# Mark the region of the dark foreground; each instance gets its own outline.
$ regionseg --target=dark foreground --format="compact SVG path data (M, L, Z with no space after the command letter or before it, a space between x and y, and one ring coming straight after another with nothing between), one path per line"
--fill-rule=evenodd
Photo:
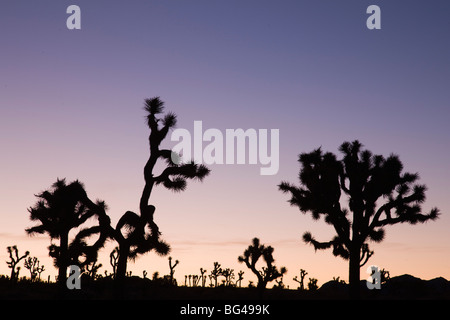
M335 300L341 300L348 299L348 285L333 281L328 282L318 289L313 291L305 290L293 290L276 288L263 290L263 294L255 288L217 287L218 288L173 286L157 284L150 280L137 277L127 278L122 290L118 291L112 279L102 279L94 281L82 281L80 289L66 290L62 294L58 289L56 284L40 282L36 283L24 282L12 284L8 281L0 281L0 300L59 300L66 299L71 300L75 299L84 300L115 300L119 299L128 300L185 300L198 301L231 300L237 301L254 300ZM368 300L399 300L410 299L433 300L450 300L450 282L443 278L438 278L431 280L422 280L409 275L397 276L382 285L380 290L368 290L365 281L361 281L361 298Z

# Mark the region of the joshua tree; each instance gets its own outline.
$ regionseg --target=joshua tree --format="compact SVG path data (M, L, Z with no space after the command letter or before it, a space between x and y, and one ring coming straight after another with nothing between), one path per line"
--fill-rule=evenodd
M281 289L285 288L285 286L283 282L283 275L278 279L280 280L276 279L275 280L276 284L276 288Z
M221 275L225 277L225 280L224 285L227 286L233 286L233 281L235 277L234 273L234 269L227 268L222 270Z
M298 289L300 290L304 290L305 289L304 284L304 279L307 274L309 274L305 271L307 270L301 269L300 270L300 280L298 280L297 276L296 276L292 279L300 284L300 285Z
M38 275L38 281L42 280L41 279L41 274L44 270L45 272L45 267L44 265L40 266L39 265L39 261L38 259L38 264L36 270L36 271Z
M110 256L110 263L113 269L113 273L112 274L114 279L116 277L117 269L118 260L119 252L119 247L116 247L111 251Z
M137 255L146 253L154 249L159 255L167 255L170 249L169 245L164 242L159 238L160 234L159 229L154 220L155 207L149 204L150 195L155 185L162 185L169 190L178 191L184 191L186 188L187 179L196 179L200 181L209 174L210 170L203 165L198 165L193 162L185 163L179 163L179 156L170 150L164 149L160 149L160 144L164 140L170 129L176 125L176 115L170 112L166 114L163 118L157 118L164 111L164 102L158 97L150 99L146 99L144 108L147 113L147 124L150 130L149 140L150 150L150 156L144 168L144 176L145 184L142 193L139 206L140 215L130 211L126 212L120 219L117 224L116 228L112 230L113 237L119 244L119 255L117 271L117 277L119 280L124 278L126 271L128 259L135 259ZM166 161L166 166L159 175L154 173L155 166L160 159ZM158 123L162 124L161 128Z
M333 281L344 284L346 283L345 280L340 280L340 279L339 275L338 277L333 277Z
M389 271L388 271L383 268L384 269L380 270L381 277L380 282L382 284L386 283L389 279L390 281L390 275Z
M172 257L170 257L168 258L169 262L169 266L170 270L169 280L170 284L176 284L176 280L174 278L175 267L179 264L179 260L176 260L174 264L172 264Z
M384 226L407 222L411 224L422 223L429 220L435 220L439 214L439 210L435 207L427 214L422 214L421 205L425 200L426 186L415 184L419 177L417 173L402 173L403 167L397 155L391 155L387 158L362 149L361 142L344 143L339 147L343 155L343 160L338 160L334 154L328 152L324 154L320 148L309 153L303 153L298 157L302 168L299 175L300 187L295 186L287 182L282 182L279 186L280 191L291 194L290 204L299 208L302 213L311 212L315 221L323 215L326 223L333 225L337 235L329 242L319 242L307 231L303 236L303 240L313 245L315 249L323 249L332 248L334 255L349 260L349 274L350 294L352 298L359 298L360 267L369 259L372 254L366 241L381 242L384 238ZM341 198L342 192L349 200L349 207L351 215L347 209L341 207Z
M67 267L71 264L75 264L81 267L97 259L98 250L103 246L107 238L107 227L110 222L109 217L105 214L106 206L103 201L92 202L87 196L86 192L82 183L77 180L67 185L64 179L59 179L52 185L52 189L43 192L37 195L39 199L37 203L32 207L28 209L31 221L40 221L42 224L26 229L28 235L48 233L51 239L59 239L59 246L51 244L49 248L49 255L54 258L55 265L59 270L58 277L58 281L62 288L65 286L67 274ZM69 246L69 234L70 230L79 227L90 218L96 216L100 224L80 230ZM93 245L86 244L86 239L98 233L98 238ZM80 257L84 257L84 261L79 260Z
M240 287L241 287L241 283L243 279L243 277L244 271L240 270L242 271L239 271L238 276L238 281L237 279L236 284Z
M213 269L210 273L209 277L211 282L211 287L212 285L212 279L214 279L214 286L217 287L217 281L219 276L221 275L222 271L221 265L217 262L215 262L213 263L214 267Z
M317 281L319 281L315 278L309 278L308 288L310 291L314 291L318 289Z
M20 271L20 266L16 266L20 261L20 260L24 259L29 255L29 251L26 251L24 255L19 257L17 245L12 245L14 246L8 246L7 248L10 258L11 261L6 262L9 268L11 268L11 274L10 279L12 282L16 282L18 280L18 276Z
M251 245L245 250L243 256L239 256L238 259L239 262L244 262L249 269L257 276L258 280L257 289L258 287L261 291L266 288L268 282L272 281L280 277L288 271L285 267L281 267L279 271L273 264L274 262L273 253L274 249L270 246L267 246L260 244L260 240L258 238L254 238ZM267 267L262 267L262 271L256 269L256 264L260 257L262 257L266 263Z
M28 257L24 262L24 267L30 271L30 277L31 281L33 281L35 280L38 273L37 270L39 267L39 261L37 257Z
M196 275L192 275L193 282L193 286L196 287L197 287L199 282L200 282L200 276Z
M200 275L202 282L202 287L205 287L206 281L206 277L208 277L204 274L208 271L202 268L200 268L201 277Z
M97 277L98 270L102 267L102 264L97 264L97 261L94 261L84 266L84 270L89 277L91 279L95 280Z

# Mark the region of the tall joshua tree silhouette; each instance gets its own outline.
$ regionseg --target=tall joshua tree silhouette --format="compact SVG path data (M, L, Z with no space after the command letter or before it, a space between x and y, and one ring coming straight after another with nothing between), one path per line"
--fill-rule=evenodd
M266 287L269 282L274 280L280 277L287 272L287 268L281 267L279 271L274 264L273 251L274 251L273 247L260 244L260 240L258 238L254 238L251 245L245 250L243 255L238 257L238 262L244 262L249 269L257 276L258 280L257 288L258 288L261 294ZM266 263L266 267L262 267L262 271L257 269L256 264L261 256Z
M373 155L370 151L362 149L362 145L358 140L351 143L345 141L339 149L343 155L343 159L339 161L333 153L323 153L320 148L308 153L300 153L299 160L301 167L299 177L301 185L298 187L283 181L279 186L280 191L291 194L290 205L298 207L302 213L311 212L313 219L317 220L323 215L326 223L333 225L337 235L329 242L319 242L307 231L303 236L303 240L307 243L312 244L316 250L332 248L334 256L339 256L349 261L349 274L350 294L352 298L359 298L360 267L368 260L373 253L369 248L367 241L381 242L384 238L384 226L400 223L407 223L414 224L437 219L440 211L435 207L427 214L422 214L421 204L425 201L426 185L415 184L419 177L417 173L402 173L403 166L397 155L391 155L386 158L381 155ZM348 197L350 213L347 209L341 207L341 197L342 193Z
M180 163L178 155L167 149L160 149L161 142L165 139L170 129L176 125L177 119L175 114L170 112L165 115L161 118L157 118L164 110L164 102L158 97L149 99L145 99L144 109L147 113L147 124L150 130L149 140L150 152L149 158L144 168L144 176L145 184L142 193L139 206L140 215L130 211L126 212L120 219L116 227L112 232L116 240L119 244L119 258L117 268L117 277L119 280L125 278L127 263L128 259L134 259L138 254L142 254L150 251L154 249L158 254L167 255L170 249L169 245L160 239L160 234L159 229L154 220L155 207L149 204L150 196L154 186L162 184L166 188L175 191L184 191L186 187L187 179L196 179L200 181L209 174L210 170L206 166L197 164L193 162L185 163ZM166 166L158 176L154 174L155 167L159 159L165 160Z
M39 199L35 205L28 209L31 221L38 221L42 224L26 229L28 235L48 233L51 239L59 239L59 246L53 243L49 247L49 255L54 258L55 265L58 269L58 282L63 289L67 278L67 269L70 264L75 264L81 267L94 261L97 259L98 250L103 246L108 237L107 228L110 222L109 217L105 214L106 204L102 201L92 202L87 196L86 192L82 183L77 180L67 185L64 179L57 179L50 189L36 195ZM81 229L69 244L69 232L73 229L79 227L90 218L95 216L98 218L99 224L86 228ZM86 240L97 234L97 239L92 245L88 245ZM83 261L79 261L81 256Z

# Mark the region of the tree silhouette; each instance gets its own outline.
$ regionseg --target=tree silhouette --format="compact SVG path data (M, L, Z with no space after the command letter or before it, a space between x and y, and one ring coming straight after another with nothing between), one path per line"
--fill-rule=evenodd
M211 282L211 286L213 286L212 283L212 279L214 279L214 287L216 287L218 286L217 281L219 276L221 275L222 271L221 265L217 262L214 262L213 264L214 268L213 269L210 273L209 277Z
M40 263L37 257L28 257L24 262L24 267L30 271L30 277L31 281L34 281L36 278L38 274L39 265Z
M309 278L308 289L308 290L313 291L317 290L318 288L317 281L319 281L315 278Z
M175 191L183 191L186 189L187 179L196 179L200 181L209 174L210 170L206 166L196 164L193 162L183 164L177 161L180 156L167 149L160 149L161 142L165 139L170 129L176 125L177 120L175 114L170 112L165 115L161 118L157 118L164 110L164 102L158 97L147 99L146 98L144 108L147 113L147 124L150 130L149 140L150 152L149 158L144 168L144 176L145 184L142 193L139 206L140 215L128 210L120 219L117 224L116 228L111 230L112 235L119 244L119 255L117 269L117 279L123 279L126 273L127 263L128 259L135 259L137 255L146 253L154 249L159 255L167 255L170 249L169 245L160 239L160 234L159 229L154 220L155 207L149 204L150 196L154 186L162 184L165 188ZM159 175L154 175L154 170L157 163L160 159L164 160L166 165L164 169ZM163 126L158 126L160 122Z
M260 244L260 240L258 238L254 238L251 245L245 250L243 256L239 256L238 259L239 262L244 262L249 269L257 276L258 280L257 288L262 292L266 287L268 282L272 281L280 277L288 271L285 267L281 267L279 271L273 264L274 262L273 253L274 249L270 246L266 246L262 244ZM263 257L267 267L262 267L262 270L257 270L256 265L260 257Z
M110 263L113 269L113 272L112 275L114 279L116 276L117 267L118 261L119 251L119 247L115 247L110 254Z
M298 207L302 213L311 212L313 219L317 220L323 215L326 223L333 225L337 235L329 242L319 242L307 231L303 236L303 240L313 245L316 250L332 248L333 254L349 260L349 274L350 294L352 298L359 298L360 266L366 263L373 253L369 248L367 241L381 242L384 238L384 226L407 222L411 224L421 223L438 218L439 210L435 207L427 214L422 214L421 205L425 200L426 185L415 184L419 177L417 173L402 173L403 166L397 155L391 155L386 158L381 155L373 155L369 150L363 150L360 141L344 142L339 149L343 155L343 159L339 161L333 153L323 153L320 148L308 153L302 153L299 157L301 168L299 176L301 185L298 187L284 181L278 186L282 192L291 194L290 205ZM341 207L341 197L343 193L349 200L349 210Z
M109 218L105 212L106 207L105 203L99 200L95 203L88 198L86 192L82 183L77 180L67 185L64 179L57 179L51 189L36 195L39 199L35 205L28 209L31 221L40 221L42 224L26 229L28 235L48 233L51 239L59 239L59 246L52 244L49 247L49 255L54 258L55 266L59 269L58 276L58 282L64 288L67 277L67 269L70 264L74 264L82 267L97 259L98 250L103 246L107 238L107 227L110 223ZM82 228L69 245L69 233L72 229L77 228L94 216L98 218L99 224L88 228ZM98 235L98 238L93 245L87 245L86 240L94 235Z
M303 290L305 289L304 284L304 279L307 274L308 274L305 269L300 269L300 281L296 275L293 279L293 280L299 283L300 286L298 288L299 290Z
M236 281L236 285L240 287L239 288L241 287L241 283L244 278L243 279L243 275L245 272L241 270L240 270L238 274L238 280Z
M176 285L177 283L175 278L174 277L175 267L179 264L179 260L176 260L174 264L172 264L172 257L170 257L168 258L170 271L169 278L170 285L171 284Z
M208 277L204 274L208 271L206 269L200 268L200 273L201 273L200 277L202 281L202 287L205 287L206 283L206 278Z
M30 254L27 250L23 256L19 256L18 251L18 249L16 245L12 245L14 246L8 246L7 249L11 261L7 261L8 268L11 268L11 273L10 280L11 282L15 282L18 280L18 276L21 268L16 265L20 262L20 260L24 259Z

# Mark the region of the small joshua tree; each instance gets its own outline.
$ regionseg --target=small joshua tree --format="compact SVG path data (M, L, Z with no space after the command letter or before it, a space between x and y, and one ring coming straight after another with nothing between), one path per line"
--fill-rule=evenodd
M227 286L233 286L233 281L235 277L234 273L234 269L227 268L222 270L221 275L225 277L225 280L224 285Z
M37 195L38 200L34 206L28 209L31 221L38 221L41 223L25 230L30 235L47 233L52 240L59 239L59 245L55 244L51 244L49 248L49 255L54 259L55 265L58 269L58 282L61 289L66 289L67 270L69 265L74 264L82 267L96 260L99 249L103 247L108 237L107 230L110 220L105 211L107 207L105 202L97 200L95 204L88 197L83 184L77 180L67 185L65 179L57 179L50 189L43 192ZM89 227L83 228L86 221L92 218L97 218L99 224ZM70 243L69 236L70 231L77 228L81 229L76 235ZM86 241L92 237L97 237L96 241L89 246ZM81 256L84 261L79 261Z
M29 255L29 251L26 251L24 255L19 257L18 250L17 246L16 245L12 246L8 246L7 248L10 258L11 261L6 262L9 268L11 268L11 275L10 280L15 283L18 279L20 268L20 267L16 265L23 259L25 258Z
M170 270L169 280L170 284L172 284L176 285L176 280L174 278L175 267L179 264L179 260L176 260L174 264L172 264L172 257L170 257L168 258L169 262L169 266Z
M274 262L273 253L274 249L270 246L267 246L260 244L260 240L258 238L254 238L251 245L245 250L243 256L239 256L238 259L239 262L244 262L249 269L257 276L258 280L257 288L263 291L266 287L268 282L270 282L280 277L288 271L285 267L281 267L279 271L273 264ZM266 267L262 267L262 271L256 269L256 264L261 256L265 262L267 266Z
M125 276L128 260L132 260L141 255L153 250L160 255L167 255L170 250L170 246L160 239L160 231L154 220L155 207L149 204L151 194L155 186L162 186L175 192L180 192L186 190L188 180L202 181L211 171L203 164L197 164L192 161L187 163L181 163L180 156L171 150L160 148L162 142L166 137L170 129L175 127L177 120L176 114L169 112L160 117L164 110L164 103L158 96L150 99L145 99L144 109L147 113L147 124L150 130L149 141L150 154L143 171L145 184L140 198L139 209L140 214L128 211L120 218L115 228L111 230L111 234L119 244L119 256L117 270L117 278L120 282ZM163 170L159 173L154 173L161 161L163 162Z
M318 289L317 281L319 281L315 278L309 278L308 288L310 291L314 291Z
M111 253L110 254L110 263L113 269L113 272L112 275L114 279L116 276L117 267L118 263L119 251L119 247L115 247Z
M236 282L236 284L240 287L241 287L241 283L243 279L243 277L244 271L240 270L238 274L238 278Z
M102 267L102 264L97 264L97 261L94 261L89 264L85 265L84 270L89 277L89 278L94 280L97 278L98 274L97 274L99 269Z
M38 262L38 267L37 265L36 271L38 275L38 280L40 283L41 279L41 274L44 270L45 272L45 268L44 265L40 266L39 265L39 260Z
M30 274L30 277L31 281L34 281L39 273L37 271L39 267L39 261L37 257L28 257L24 262L24 267L29 270Z
M300 281L296 276L292 279L300 284L300 285L298 289L300 290L304 290L305 289L304 284L304 279L307 274L306 270L302 269L300 269Z
M210 274L210 280L214 279L214 286L217 287L217 281L219 276L221 275L222 271L221 265L217 262L215 262L213 263L214 267ZM212 286L212 281L211 284Z
M208 271L206 269L200 268L201 277L200 275L202 282L202 287L205 287L206 281L206 277L208 277L204 274Z

